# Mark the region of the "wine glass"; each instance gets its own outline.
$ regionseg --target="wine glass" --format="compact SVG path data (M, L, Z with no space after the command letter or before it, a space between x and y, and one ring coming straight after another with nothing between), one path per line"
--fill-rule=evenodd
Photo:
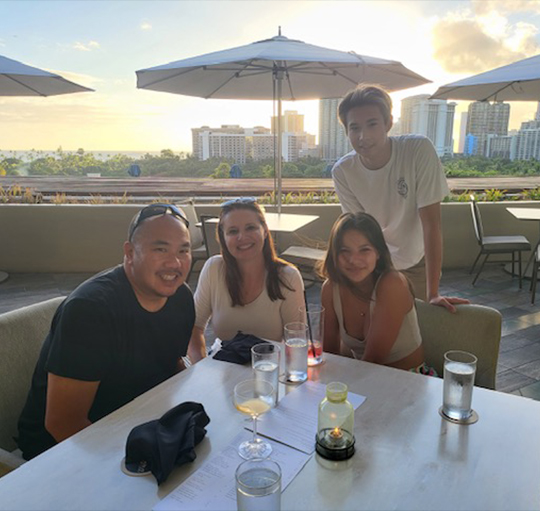
M252 439L244 442L239 446L238 451L239 455L246 460L256 458L266 458L271 454L272 448L270 444L257 436L257 418L268 411L272 406L274 398L274 387L268 382L254 379L250 379L237 384L234 389L234 403L236 408L241 412L250 416L253 420L253 434Z

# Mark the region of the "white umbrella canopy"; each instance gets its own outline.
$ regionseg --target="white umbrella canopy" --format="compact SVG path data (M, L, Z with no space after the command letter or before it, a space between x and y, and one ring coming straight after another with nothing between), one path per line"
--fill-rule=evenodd
M476 75L442 86L432 95L430 99L443 99L489 101L540 101L540 55L529 58Z
M81 92L88 92L94 90L79 85L68 80L58 75L30 66L9 58L0 55L0 96L47 96Z
M344 52L311 45L279 35L272 38L239 47L198 56L147 69L137 71L137 88L208 98L262 100L275 98L273 81L268 78L281 72L284 84L281 99L285 101L340 97L359 83L375 83L393 91L430 83L430 81L408 69L399 62L359 55L353 52Z
M155 67L136 71L138 88L206 98L259 100L272 99L277 101L277 155L281 156L281 100L303 100L340 97L360 83L376 83L392 91L423 85L430 81L408 69L399 62L359 55L353 52L343 52L312 45L282 36L279 30L279 35L247 45L190 58ZM281 212L281 157L277 157L275 164L276 171L278 212Z
M0 96L40 96L44 97L48 96L80 92L89 92L93 90L74 83L58 75L30 66L9 58L0 55ZM4 281L8 278L8 274L4 271L0 271L0 283Z

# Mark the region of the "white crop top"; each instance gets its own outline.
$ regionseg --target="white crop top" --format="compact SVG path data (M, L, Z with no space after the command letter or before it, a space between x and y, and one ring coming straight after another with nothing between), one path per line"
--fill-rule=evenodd
M383 363L386 364L395 362L404 358L414 352L422 343L417 317L416 309L414 305L404 318L397 338L388 356ZM362 359L364 354L366 341L355 338L349 335L346 331L344 326L342 306L338 284L333 283L333 303L335 312L338 320L341 340L340 345L340 354L346 356L357 359ZM372 315L375 306L378 281L372 293L370 308L370 315Z

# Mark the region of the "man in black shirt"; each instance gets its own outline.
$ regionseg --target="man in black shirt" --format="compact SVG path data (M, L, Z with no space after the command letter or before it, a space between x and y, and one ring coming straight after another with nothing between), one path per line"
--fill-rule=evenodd
M189 343L195 317L192 292L184 283L191 264L190 241L187 221L181 211L172 205L160 204L145 207L132 220L124 247L124 260L122 265L98 274L82 284L61 304L53 319L51 329L44 343L33 377L31 390L20 418L18 443L25 459L29 459L69 437L183 369L182 357L187 354L194 363L205 356L205 346Z

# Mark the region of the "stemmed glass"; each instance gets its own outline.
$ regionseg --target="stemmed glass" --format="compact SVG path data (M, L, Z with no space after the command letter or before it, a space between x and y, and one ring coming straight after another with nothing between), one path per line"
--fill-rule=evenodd
M274 398L274 388L269 382L252 379L238 383L234 389L234 403L236 408L243 413L250 416L253 420L253 434L252 439L244 442L239 446L238 451L239 455L246 460L256 458L266 458L272 453L272 446L257 436L257 420L259 416L267 412L271 408Z

